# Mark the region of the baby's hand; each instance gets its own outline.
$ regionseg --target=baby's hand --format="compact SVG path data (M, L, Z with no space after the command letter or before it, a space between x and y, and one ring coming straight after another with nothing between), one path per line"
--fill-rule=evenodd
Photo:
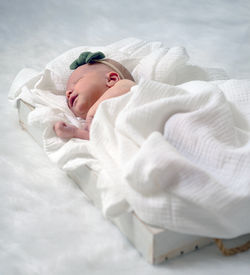
M53 128L57 136L61 138L67 139L74 138L77 130L77 127L68 124L62 121L59 121L55 123Z

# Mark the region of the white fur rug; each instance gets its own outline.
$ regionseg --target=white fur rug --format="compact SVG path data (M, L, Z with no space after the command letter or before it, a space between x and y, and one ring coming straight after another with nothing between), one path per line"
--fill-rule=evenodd
M10 85L18 71L25 67L29 67L39 70L50 60L69 49L81 45L105 45L129 36L150 40L159 40L170 46L180 45L186 47L194 62L210 67L223 67L232 78L250 77L250 5L248 0L232 1L223 0L219 1L163 1L133 1L83 1L30 0L24 1L12 0L0 2L0 78L1 82L0 103L1 121L0 156L0 275L66 274L174 274L249 274L250 263L249 258L250 252L228 258L223 257L214 245L172 260L160 266L151 266L144 260L115 227L103 218L98 210L90 204L78 187L61 171L50 163L40 147L19 127L16 110L8 103L7 96Z

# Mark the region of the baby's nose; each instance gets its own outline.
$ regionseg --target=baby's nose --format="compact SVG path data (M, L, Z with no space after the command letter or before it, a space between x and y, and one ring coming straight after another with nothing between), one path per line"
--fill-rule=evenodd
M73 91L72 89L68 90L66 92L66 97L69 98Z

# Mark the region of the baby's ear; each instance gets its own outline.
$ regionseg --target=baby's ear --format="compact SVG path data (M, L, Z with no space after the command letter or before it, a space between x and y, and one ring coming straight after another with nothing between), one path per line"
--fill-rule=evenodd
M119 81L120 79L120 77L118 73L113 71L112 71L106 74L106 83L107 87L111 88L112 87L116 84L115 83Z

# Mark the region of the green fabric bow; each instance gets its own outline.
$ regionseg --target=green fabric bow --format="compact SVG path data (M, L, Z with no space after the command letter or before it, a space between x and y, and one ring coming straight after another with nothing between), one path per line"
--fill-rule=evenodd
M96 60L100 60L106 57L105 56L102 52L93 52L95 53L89 52L82 52L79 57L70 65L70 69L73 70L74 70L80 66L86 64L91 64L95 63Z

